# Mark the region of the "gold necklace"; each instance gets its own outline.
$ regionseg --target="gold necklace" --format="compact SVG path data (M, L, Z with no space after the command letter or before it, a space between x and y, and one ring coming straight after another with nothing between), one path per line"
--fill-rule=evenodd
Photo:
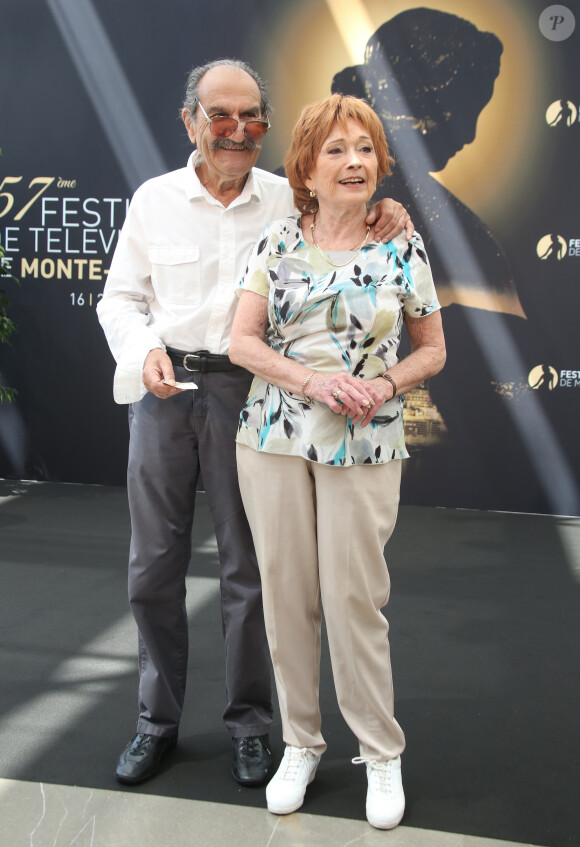
M358 247L352 248L352 252L356 251L354 255L345 262L339 263L334 262L322 248L318 244L316 240L315 231L316 213L315 213L312 222L310 226L313 245L325 260L334 267L344 267L348 265L357 258L362 249L366 244L369 237L370 230L370 226L367 225L367 229L366 234L362 242Z

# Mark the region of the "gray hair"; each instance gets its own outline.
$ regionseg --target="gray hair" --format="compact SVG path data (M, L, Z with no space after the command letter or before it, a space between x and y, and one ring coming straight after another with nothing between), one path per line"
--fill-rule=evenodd
M261 111L263 116L271 114L272 110L266 85L256 71L251 68L246 62L240 60L227 58L212 61L198 67L193 68L190 72L187 79L185 95L182 107L194 119L194 114L198 92L199 83L206 73L216 67L224 66L236 68L245 72L256 82L260 93L261 101Z

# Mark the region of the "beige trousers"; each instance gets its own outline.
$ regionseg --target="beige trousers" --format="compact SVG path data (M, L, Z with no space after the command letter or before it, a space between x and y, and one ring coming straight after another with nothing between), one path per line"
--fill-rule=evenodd
M285 742L321 755L327 747L321 732L319 685L322 600L338 704L346 721L358 739L361 756L383 761L399 755L405 747L404 734L394 718L393 692L387 622L380 609L388 602L390 582L383 551L395 525L399 500L401 461L397 460L381 465L359 465L346 468L331 467L296 457L259 452L237 444L238 473L242 497L254 539L261 574L265 622L274 671Z

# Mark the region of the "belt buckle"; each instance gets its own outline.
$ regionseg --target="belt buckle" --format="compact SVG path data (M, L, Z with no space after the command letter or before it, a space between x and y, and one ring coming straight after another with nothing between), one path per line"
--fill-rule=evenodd
M198 354L194 353L187 353L183 359L183 367L187 370L191 372L200 372L202 369L202 356ZM190 358L199 360L199 367L189 367L186 361Z

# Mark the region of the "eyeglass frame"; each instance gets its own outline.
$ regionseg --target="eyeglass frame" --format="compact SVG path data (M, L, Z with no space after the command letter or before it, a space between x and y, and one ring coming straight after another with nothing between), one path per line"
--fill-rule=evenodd
M239 126L243 126L243 131L244 137L253 142L255 142L264 137L271 127L269 119L264 120L263 118L251 118L248 120L243 122L227 115L216 115L209 117L198 97L195 97L192 108L192 116L195 112L197 105L199 105L205 117L209 123L211 133L217 138L229 138L233 136L237 130ZM236 126L232 132L228 135L216 135L212 129L212 120L215 118L227 118L236 122ZM249 138L246 133L246 125L253 122L256 123L266 124L267 127L264 133L256 139Z

